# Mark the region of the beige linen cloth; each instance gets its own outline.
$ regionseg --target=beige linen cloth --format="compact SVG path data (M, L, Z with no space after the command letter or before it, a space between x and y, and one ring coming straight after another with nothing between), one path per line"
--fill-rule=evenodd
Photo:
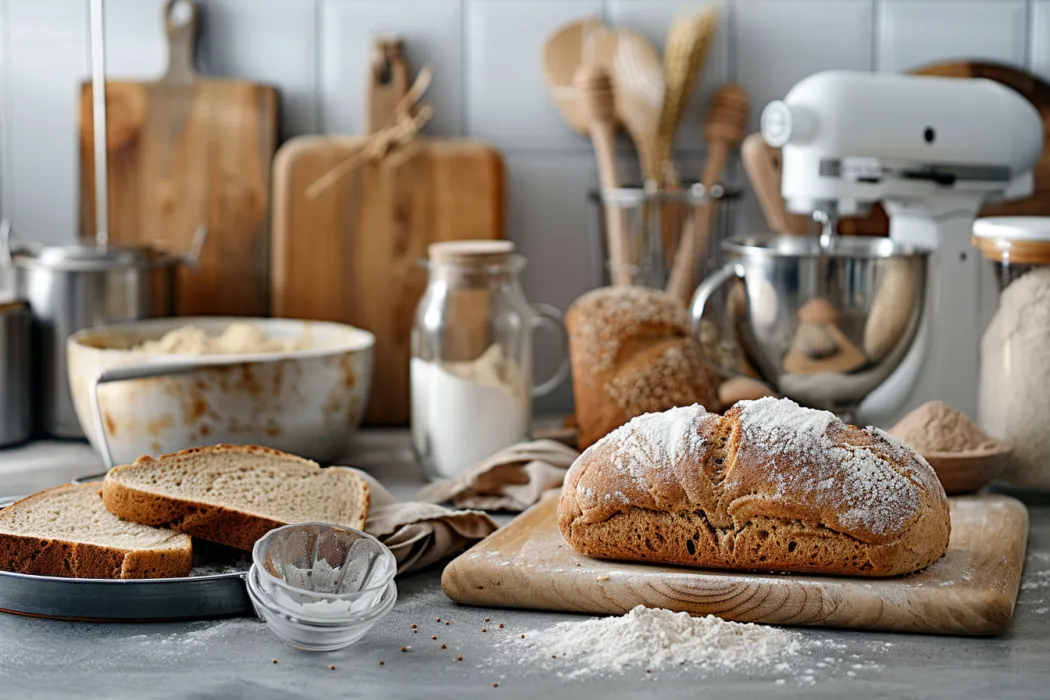
M454 510L430 503L416 502L397 502L387 489L367 473L354 469L355 473L365 479L371 490L371 502L365 531L383 542L394 554L398 563L398 574L422 568L460 552L498 529L497 523L485 513L475 510Z
M567 470L579 455L577 451L561 443L550 440L542 439L513 445L484 460L457 477L436 482L424 488L420 493L421 500L433 503L451 502L455 507L519 512L536 503L545 491L561 487Z

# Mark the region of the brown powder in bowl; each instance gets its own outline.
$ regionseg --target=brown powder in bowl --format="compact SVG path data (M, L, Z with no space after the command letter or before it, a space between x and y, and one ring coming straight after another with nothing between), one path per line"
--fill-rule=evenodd
M910 412L888 431L890 435L908 444L921 454L966 452L992 448L998 445L964 414L943 401L930 401Z

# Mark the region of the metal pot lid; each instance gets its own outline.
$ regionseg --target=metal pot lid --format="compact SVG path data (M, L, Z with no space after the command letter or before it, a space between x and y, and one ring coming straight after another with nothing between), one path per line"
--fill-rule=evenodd
M158 249L142 246L112 247L103 248L85 245L73 245L71 246L48 246L37 249L24 249L13 251L12 255L14 264L19 267L39 267L59 270L82 271L122 269L138 269L173 265L179 263L179 258Z

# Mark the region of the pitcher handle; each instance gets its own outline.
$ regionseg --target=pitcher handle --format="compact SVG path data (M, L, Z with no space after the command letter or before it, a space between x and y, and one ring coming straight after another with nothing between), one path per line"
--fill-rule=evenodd
M561 351L561 360L558 368L552 376L542 383L531 388L532 396L537 397L545 396L550 393L562 383L568 375L570 367L569 362L569 338L568 333L559 310L552 306L545 304L534 304L533 307L537 314L532 320L531 324L533 330L542 327L550 328L558 334Z
M725 366L716 358L708 357L704 352L704 348L700 336L700 325L705 311L710 299L717 290L732 279L745 279L745 271L744 266L736 262L728 262L722 268L706 277L696 290L690 308L692 330L694 343L702 359L725 375L744 378L754 381L755 378L744 373L735 368Z

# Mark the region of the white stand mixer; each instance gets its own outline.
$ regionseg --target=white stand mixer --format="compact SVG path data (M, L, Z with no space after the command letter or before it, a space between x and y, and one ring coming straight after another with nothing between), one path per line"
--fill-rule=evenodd
M783 101L770 102L761 115L761 130L766 143L782 149L782 192L789 210L827 221L826 231L832 231L837 218L867 214L872 202L881 201L890 218L890 238L930 249L930 291L919 336L901 366L860 406L865 422L879 422L928 400L941 399L975 417L978 368L979 314L978 255L971 250L972 223L985 203L1025 196L1032 192L1032 170L1043 149L1043 126L1037 110L1020 94L994 81L830 70L809 76L792 88Z

